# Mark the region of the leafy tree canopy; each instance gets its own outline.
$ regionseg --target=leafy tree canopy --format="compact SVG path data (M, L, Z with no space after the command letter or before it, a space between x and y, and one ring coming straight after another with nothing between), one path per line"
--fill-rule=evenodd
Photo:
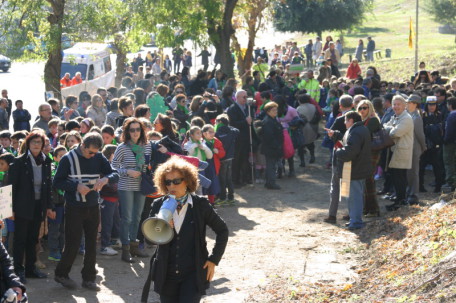
M274 23L277 30L284 31L315 33L320 33L326 30L342 30L351 28L353 26L360 24L366 11L371 8L372 0L347 0L343 1L339 0L284 0L277 3L275 8Z

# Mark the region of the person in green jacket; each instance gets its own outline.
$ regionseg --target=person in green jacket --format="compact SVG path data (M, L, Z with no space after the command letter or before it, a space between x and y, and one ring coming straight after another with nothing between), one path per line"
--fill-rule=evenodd
M156 89L156 92L152 92L148 97L146 103L149 106L151 115L150 118L151 123L153 123L159 113L166 114L166 111L170 109L169 108L166 104L164 99L167 94L168 94L169 90L168 86L167 86L163 84L159 84Z
M303 89L307 90L307 92L318 104L320 97L320 87L319 83L315 78L314 80L314 75L312 70L309 70L308 72L304 74L304 78L302 80L298 85L298 89Z

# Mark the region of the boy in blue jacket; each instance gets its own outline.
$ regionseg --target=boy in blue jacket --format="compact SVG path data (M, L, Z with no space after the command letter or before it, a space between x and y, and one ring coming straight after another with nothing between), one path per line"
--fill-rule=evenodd
M216 133L215 135L222 143L226 153L224 158L220 159L220 165L221 163L219 174L220 187L220 192L217 204L221 204L224 202L230 204L234 203L234 188L232 180L232 161L234 157L234 153L235 145L236 140L239 135L239 130L229 125L229 118L227 114L222 114L217 116L215 129ZM228 191L228 198L227 195L227 189Z

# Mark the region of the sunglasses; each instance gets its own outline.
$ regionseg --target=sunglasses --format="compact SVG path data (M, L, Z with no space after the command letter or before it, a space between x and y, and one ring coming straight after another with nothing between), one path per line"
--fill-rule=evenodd
M131 133L137 132L141 132L141 128L130 128L129 131Z
M363 110L367 110L370 108L366 107L360 107L359 106L358 111Z
M88 152L89 155L94 155L98 153L98 151L96 152L90 151L89 148L85 147L84 147Z
M166 186L170 186L171 184L178 185L182 183L184 179L185 178L177 178L175 179L169 180L165 179L165 184Z

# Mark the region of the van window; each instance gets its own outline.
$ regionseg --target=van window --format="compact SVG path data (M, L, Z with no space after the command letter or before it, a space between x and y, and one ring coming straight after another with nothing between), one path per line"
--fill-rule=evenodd
M70 77L72 78L75 76L76 72L80 72L81 73L81 77L84 81L86 79L87 71L87 65L85 64L76 64L66 63L62 63L61 68L61 76L59 77L63 78L65 74L66 73L70 73Z
M112 69L110 57L109 56L104 58L103 57L104 69L105 73L107 73L111 71Z
M88 80L93 80L95 75L94 71L94 67L92 63L89 67L88 76Z

